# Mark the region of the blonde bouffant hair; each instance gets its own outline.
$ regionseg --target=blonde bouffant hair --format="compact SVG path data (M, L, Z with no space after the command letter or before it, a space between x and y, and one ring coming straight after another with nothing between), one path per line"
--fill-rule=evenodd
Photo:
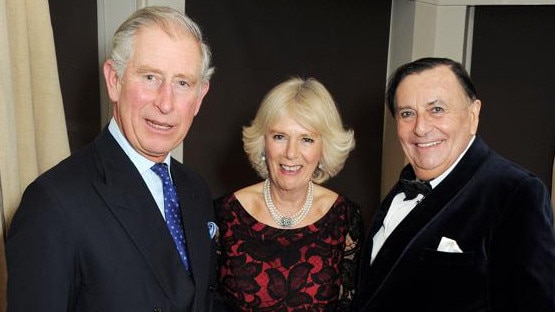
M263 180L269 177L268 169L265 159L265 144L264 137L269 128L282 116L286 113L293 117L300 125L319 134L322 139L322 153L319 164L312 176L312 181L319 184L338 174L342 169L349 154L355 147L354 131L350 129L345 129L333 98L326 88L314 78L304 78L293 77L279 84L267 93L260 105L255 117L250 126L243 127L243 139L244 149L252 166Z

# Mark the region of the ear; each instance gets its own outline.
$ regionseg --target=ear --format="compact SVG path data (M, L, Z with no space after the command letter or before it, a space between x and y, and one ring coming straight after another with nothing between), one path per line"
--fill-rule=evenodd
M203 99L207 93L209 89L209 81L202 81L199 92L199 96L198 96L194 115L196 116L198 113L202 104Z
M119 78L116 71L115 66L111 60L106 60L103 66L103 71L107 89L110 100L115 103L119 100L120 85Z
M481 106L481 101L479 100L474 100L469 109L470 109L469 113L470 113L471 133L474 136L477 132L479 121L479 117Z

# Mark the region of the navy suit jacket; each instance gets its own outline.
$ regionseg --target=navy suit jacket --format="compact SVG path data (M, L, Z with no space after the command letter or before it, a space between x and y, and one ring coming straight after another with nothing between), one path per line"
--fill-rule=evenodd
M494 153L478 136L467 152L451 173L424 198L390 235L370 265L372 238L381 225L393 198L399 191L399 185L395 186L384 200L369 231L359 269L359 279L354 311L382 312L387 311L520 311L524 312L555 311L555 243L552 212L549 195L545 187L539 179L523 169ZM437 248L442 236L457 241L463 253L438 252ZM412 168L408 164L401 175L414 175Z
M26 190L10 227L6 245L8 272L8 312L45 311L57 312L64 311L159 311L189 311L202 312L211 311L216 288L214 247L206 223L214 221L211 192L201 177L172 158L171 173L178 192L183 218L189 260L191 264L191 275L184 269L164 220L152 196L138 171L105 127L92 144L66 159L36 179Z

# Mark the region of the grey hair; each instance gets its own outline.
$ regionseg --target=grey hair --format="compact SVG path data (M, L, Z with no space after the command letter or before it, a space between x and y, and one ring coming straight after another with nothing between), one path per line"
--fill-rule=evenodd
M174 36L176 31L172 26L176 26L180 29L192 35L199 43L202 61L202 80L208 83L215 69L211 65L211 52L209 47L203 40L202 33L199 26L189 17L174 9L162 6L148 6L136 11L123 22L114 34L112 41L112 51L110 56L118 76L121 78L130 59L133 48L133 40L138 31L146 27L152 26L156 26L172 37Z

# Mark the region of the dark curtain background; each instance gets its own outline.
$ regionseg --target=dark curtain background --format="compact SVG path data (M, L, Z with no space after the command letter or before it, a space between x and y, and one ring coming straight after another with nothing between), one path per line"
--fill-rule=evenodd
M538 176L551 188L553 159L555 150L555 6L476 6L472 56L471 75L476 85L478 95L482 102L481 118L479 132L497 152L527 168Z
M89 143L100 131L100 102L98 50L97 15L97 5L96 0L50 0L49 4L56 51L58 68L70 147L72 152Z
M379 203L384 89L386 73L390 16L390 1L288 0L276 1L242 0L226 1L186 0L186 13L200 24L212 50L216 72L212 79L210 90L184 144L184 162L199 170L210 183L215 197L259 181L243 151L241 137L242 126L248 125L254 116L262 98L272 87L291 76L313 77L321 81L334 96L346 126L355 129L357 147L347 161L344 170L325 185L360 203L367 221Z

